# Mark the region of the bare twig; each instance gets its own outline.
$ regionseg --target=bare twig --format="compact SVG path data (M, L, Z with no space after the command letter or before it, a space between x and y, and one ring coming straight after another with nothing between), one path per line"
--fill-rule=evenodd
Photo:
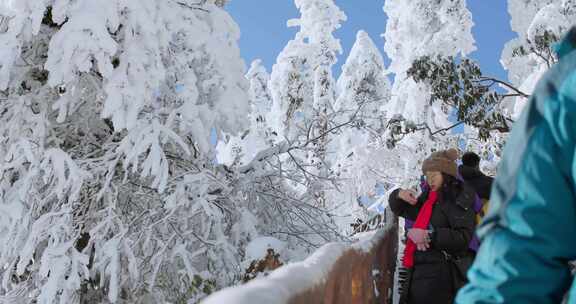
M436 132L431 132L430 135L433 136L439 133L441 133L447 131L448 131L461 125L465 123L462 121L452 124L454 125L441 129L434 131Z
M529 97L529 95L521 91L515 87L511 84L507 82L490 77L481 77L475 82L482 82L489 81L492 83L488 86L490 86L496 83L500 84L510 89L520 95L524 97Z

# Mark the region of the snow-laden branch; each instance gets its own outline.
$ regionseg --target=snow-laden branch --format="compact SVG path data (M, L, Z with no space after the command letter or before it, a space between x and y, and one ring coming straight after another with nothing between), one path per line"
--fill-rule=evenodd
M384 100L373 100L375 101L364 102L358 106L354 112L347 121L336 125L328 129L315 137L307 139L307 140L300 144L292 144L288 141L283 141L267 149L260 152L247 164L239 168L239 172L245 174L253 170L257 167L257 164L273 156L279 155L290 152L294 150L299 150L307 148L310 145L345 127L354 123L358 115L365 105L372 102L377 103Z

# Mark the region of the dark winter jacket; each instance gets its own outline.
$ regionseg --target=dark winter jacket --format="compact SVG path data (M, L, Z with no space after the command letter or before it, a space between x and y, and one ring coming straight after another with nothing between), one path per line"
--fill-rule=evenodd
M455 275L460 279L460 274L455 274L446 257L456 258L467 262L462 272L465 273L472 262L472 257L468 250L468 246L475 230L475 213L473 209L475 198L475 192L471 187L464 185L460 193L456 195L456 199L442 198L435 204L430 221L430 227L433 231L430 250L424 251L416 251L414 255L414 264L408 289L405 291L409 304L426 303L452 303L457 291L454 287ZM428 193L423 194L418 198L418 202L414 207L398 197L399 189L392 192L389 198L389 206L394 213L409 220L415 220L421 207L427 198ZM460 286L466 282L460 282Z
M461 165L459 168L459 173L466 183L470 185L474 189L481 199L489 200L492 185L493 181L493 178L485 175L479 169L472 167Z

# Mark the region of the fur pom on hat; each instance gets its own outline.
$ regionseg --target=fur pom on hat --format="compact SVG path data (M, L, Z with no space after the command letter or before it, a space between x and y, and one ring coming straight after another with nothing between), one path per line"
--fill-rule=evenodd
M459 155L458 150L454 149L450 149L448 150L438 151L431 154L431 156L424 160L422 167L422 171L425 173L431 171L437 171L445 173L452 176L456 178L457 176L457 165L455 161L457 160Z

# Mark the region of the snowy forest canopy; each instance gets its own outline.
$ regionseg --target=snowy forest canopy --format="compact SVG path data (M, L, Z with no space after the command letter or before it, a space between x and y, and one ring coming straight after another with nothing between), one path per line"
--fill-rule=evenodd
M244 281L252 262L263 258L270 246L282 263L301 260L318 247L330 241L349 241L353 224L383 209L388 192L398 187L413 187L419 178L421 160L432 151L452 147L475 151L483 156L483 169L494 173L509 130L541 75L557 60L549 49L576 20L576 2L569 0L508 0L512 28L519 36L505 45L501 60L510 77L506 80L483 75L478 64L466 57L475 50L472 17L465 0L383 0L386 21L384 50L392 63L387 67L377 46L365 31L360 31L337 80L331 72L343 51L334 31L346 24L346 14L331 0L294 0L302 16L286 23L299 31L286 45L269 73L257 59L247 70L238 46L240 30L221 0L109 0L0 0L0 256L0 303L196 303L212 291ZM452 132L456 126L464 126L463 132Z

